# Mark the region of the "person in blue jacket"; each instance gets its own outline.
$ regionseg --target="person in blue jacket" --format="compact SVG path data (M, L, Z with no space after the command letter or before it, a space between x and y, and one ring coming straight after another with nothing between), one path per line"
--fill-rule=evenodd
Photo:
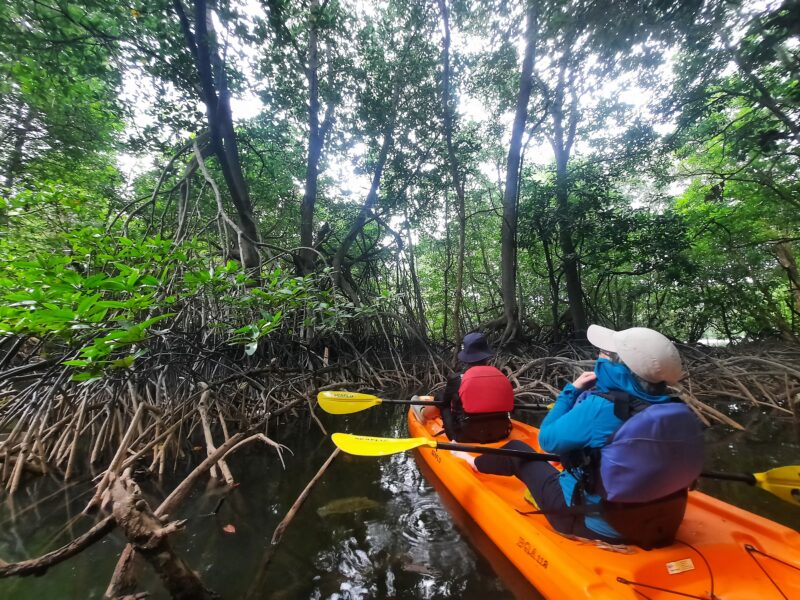
M543 451L564 456L576 451L603 447L624 422L615 415L614 402L595 393L626 392L631 396L651 404L664 403L671 400L667 385L676 383L682 375L681 359L675 346L662 334L648 328L633 328L618 332L592 324L587 331L588 340L600 350L594 370L582 373L562 390L552 409L541 424L538 441ZM598 511L571 511L566 508L580 504L591 505L601 502L600 496L592 493L575 493L582 476L580 468L560 471L546 462L528 461L513 457L482 455L475 457L459 452L455 454L470 463L475 470L484 473L510 476L515 475L525 483L537 505L554 528L560 532L613 543L622 541L623 537ZM532 450L527 444L514 440L503 447Z

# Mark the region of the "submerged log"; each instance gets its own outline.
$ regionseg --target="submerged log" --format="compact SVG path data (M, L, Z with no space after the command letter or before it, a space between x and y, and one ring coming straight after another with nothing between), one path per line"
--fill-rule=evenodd
M113 499L113 516L117 523L121 527L133 548L154 568L172 597L177 600L209 600L219 597L205 587L199 577L175 552L169 543L168 536L184 527L185 520L167 522L156 516L142 496L138 486L126 474L122 477L114 479L111 489L111 495Z

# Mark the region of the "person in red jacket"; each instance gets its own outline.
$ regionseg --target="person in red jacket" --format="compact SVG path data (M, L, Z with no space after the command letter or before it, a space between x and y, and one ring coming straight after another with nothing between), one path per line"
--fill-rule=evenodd
M487 443L505 439L511 431L510 413L514 407L514 396L511 384L500 370L488 364L493 354L484 335L478 332L465 335L458 359L467 366L464 372L448 378L444 391L437 396L438 407L415 407L415 413L420 421L441 415L446 435L451 440L459 442Z

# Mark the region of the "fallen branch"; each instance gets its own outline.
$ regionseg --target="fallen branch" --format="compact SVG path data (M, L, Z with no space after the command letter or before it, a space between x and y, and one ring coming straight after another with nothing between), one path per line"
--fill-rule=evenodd
M158 517L163 517L174 512L189 492L199 477L247 436L243 433L237 433L218 448L190 473L159 506L153 513ZM114 598L132 592L135 585L135 578L133 566L137 554L129 543L123 550L118 561L106 592L106 598Z
M173 550L168 539L169 535L182 529L185 521L165 522L152 512L136 484L126 474L122 477L114 479L111 490L113 501L113 517L125 533L131 544L156 571L173 599L178 600L210 600L218 596L205 588L199 577Z
M43 575L51 567L79 553L101 539L116 527L116 522L112 514L99 522L84 534L62 547L35 559L31 559L20 562L0 565L0 578L15 576Z
M336 448L315 475L308 483L274 531L270 544L263 558L256 577L254 579L248 594L248 598L260 597L263 587L262 582L266 572L286 529L310 493L313 487L322 476L340 452L339 448Z

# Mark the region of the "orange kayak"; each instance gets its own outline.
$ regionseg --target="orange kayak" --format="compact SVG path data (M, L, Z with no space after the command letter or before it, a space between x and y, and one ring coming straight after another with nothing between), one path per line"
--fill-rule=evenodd
M425 447L417 451L449 491L501 551L533 585L548 598L573 600L581 598L603 599L672 600L691 598L707 600L800 599L800 534L786 527L696 491L691 492L685 518L678 533L676 543L669 547L647 551L634 546L609 546L586 540L565 537L552 529L543 515L521 515L534 509L524 498L525 486L516 478L475 473L465 462L452 456L449 451ZM440 419L420 424L409 410L408 423L411 436L445 440ZM539 450L536 428L515 421L510 439L519 439Z

